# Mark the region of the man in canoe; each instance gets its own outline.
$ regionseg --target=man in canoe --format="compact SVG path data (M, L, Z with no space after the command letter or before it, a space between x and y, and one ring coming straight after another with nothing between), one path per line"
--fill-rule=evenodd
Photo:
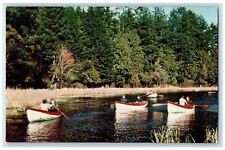
M49 111L53 111L54 112L58 111L55 105L55 103L52 99L51 103L52 104L48 103L47 99L44 99L40 105L41 110Z
M49 107L50 107L52 106L48 103L47 99L43 99L41 104L40 105L41 110L43 110L48 111Z
M127 100L124 94L121 99L122 102L127 102Z
M147 92L146 95L150 95L154 93L152 90L151 90Z
M137 97L136 103L140 103L141 102L141 98L142 97L138 96Z
M187 95L186 100L183 95L179 100L179 104L184 106L189 105L193 105L193 103Z
M56 112L58 111L57 106L54 100L52 98L51 101L50 105L52 105L47 109L49 110L47 111Z
M184 106L188 105L187 101L184 97L183 95L179 100L179 104Z

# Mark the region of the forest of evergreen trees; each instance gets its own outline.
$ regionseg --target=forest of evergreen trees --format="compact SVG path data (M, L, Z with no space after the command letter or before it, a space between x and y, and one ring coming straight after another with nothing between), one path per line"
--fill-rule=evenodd
M212 24L208 24L203 17L184 7L175 8L168 15L161 7L155 7L154 10L144 7L121 7L117 8L103 7L7 7L6 12L6 77L7 87L34 88L46 88L54 85L59 88L68 87L148 87L166 85L193 85L197 86L202 85L218 85L218 25Z

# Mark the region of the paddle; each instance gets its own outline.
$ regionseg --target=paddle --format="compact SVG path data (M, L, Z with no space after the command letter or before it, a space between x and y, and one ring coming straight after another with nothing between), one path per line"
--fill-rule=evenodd
M202 104L204 105L194 105L195 107L204 108L208 108L208 105L206 104Z
M197 104L193 104L192 100L191 102L190 100L188 104L191 105L192 105L199 108L208 108L208 105L206 104L199 105Z
M193 105L196 107L203 108L208 108L208 105L206 104L197 105L199 104L193 104L192 100L188 100L188 104Z
M70 120L68 116L66 114L65 116L65 112L64 114L56 105L55 108L60 112L61 112L62 115L68 120ZM59 98L58 96L58 100L59 102Z
M61 113L66 119L70 120L68 116L63 113L59 108L55 106L56 109L60 112L61 112Z
M145 94L144 94L138 97L142 97L147 96L153 93L148 93L150 94L147 93Z
M140 97L149 96L146 94L139 96Z

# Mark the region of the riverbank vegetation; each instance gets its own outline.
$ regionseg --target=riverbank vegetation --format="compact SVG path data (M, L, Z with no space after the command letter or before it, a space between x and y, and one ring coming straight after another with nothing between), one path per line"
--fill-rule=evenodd
M193 137L189 134L190 135L184 135L182 134L180 129L171 129L167 127L163 126L161 127L157 130L153 130L151 137L152 137L152 142L155 143L195 143L195 141Z
M151 134L151 138L153 143L194 143L196 142L192 135L189 134L189 135L182 134L180 129L171 129L167 127L163 126L158 129L154 129ZM205 139L204 143L217 143L218 141L218 136L217 127L216 129L210 128L206 128L205 134L206 132Z
M103 7L6 7L6 84L8 88L67 88L71 87L76 88L93 87L151 87L165 85L187 86L212 85L217 85L218 81L218 26L214 24L208 24L203 17L184 7L175 8L167 15L162 8L156 7L151 9L147 7L121 7L117 8ZM24 99L29 99L26 95Z
M218 128L214 129L210 128L206 128L206 132L205 130L206 134L205 139L205 143L218 143Z
M73 88L53 89L54 90L48 89L6 89L6 107L8 108L12 108L21 107L25 108L29 106L33 106L37 104L40 104L43 99L48 98L53 98L57 100L65 97L96 97L109 96L113 96L127 94L144 94L150 90L157 91L158 93L177 92L182 92L203 91L217 91L217 87L193 87L185 88L169 86L170 87L158 88L85 88L87 89Z

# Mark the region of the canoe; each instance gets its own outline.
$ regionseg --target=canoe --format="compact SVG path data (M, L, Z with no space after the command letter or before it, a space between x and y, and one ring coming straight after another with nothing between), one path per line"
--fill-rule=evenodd
M148 104L148 101L136 102L126 102L116 101L115 104L116 109L141 109L145 108Z
M216 94L216 91L209 91L208 94L211 95Z
M29 122L44 121L54 119L59 117L63 114L59 111L55 112L47 111L39 109L33 108L28 108L26 112L27 113L27 117Z
M155 92L153 92L149 94L148 95L147 97L151 98L155 98L159 95Z
M216 91L208 91L208 93L216 93Z
M173 113L188 112L193 112L195 109L195 105L190 105L186 106L180 105L174 102L167 102L167 109L168 113Z

